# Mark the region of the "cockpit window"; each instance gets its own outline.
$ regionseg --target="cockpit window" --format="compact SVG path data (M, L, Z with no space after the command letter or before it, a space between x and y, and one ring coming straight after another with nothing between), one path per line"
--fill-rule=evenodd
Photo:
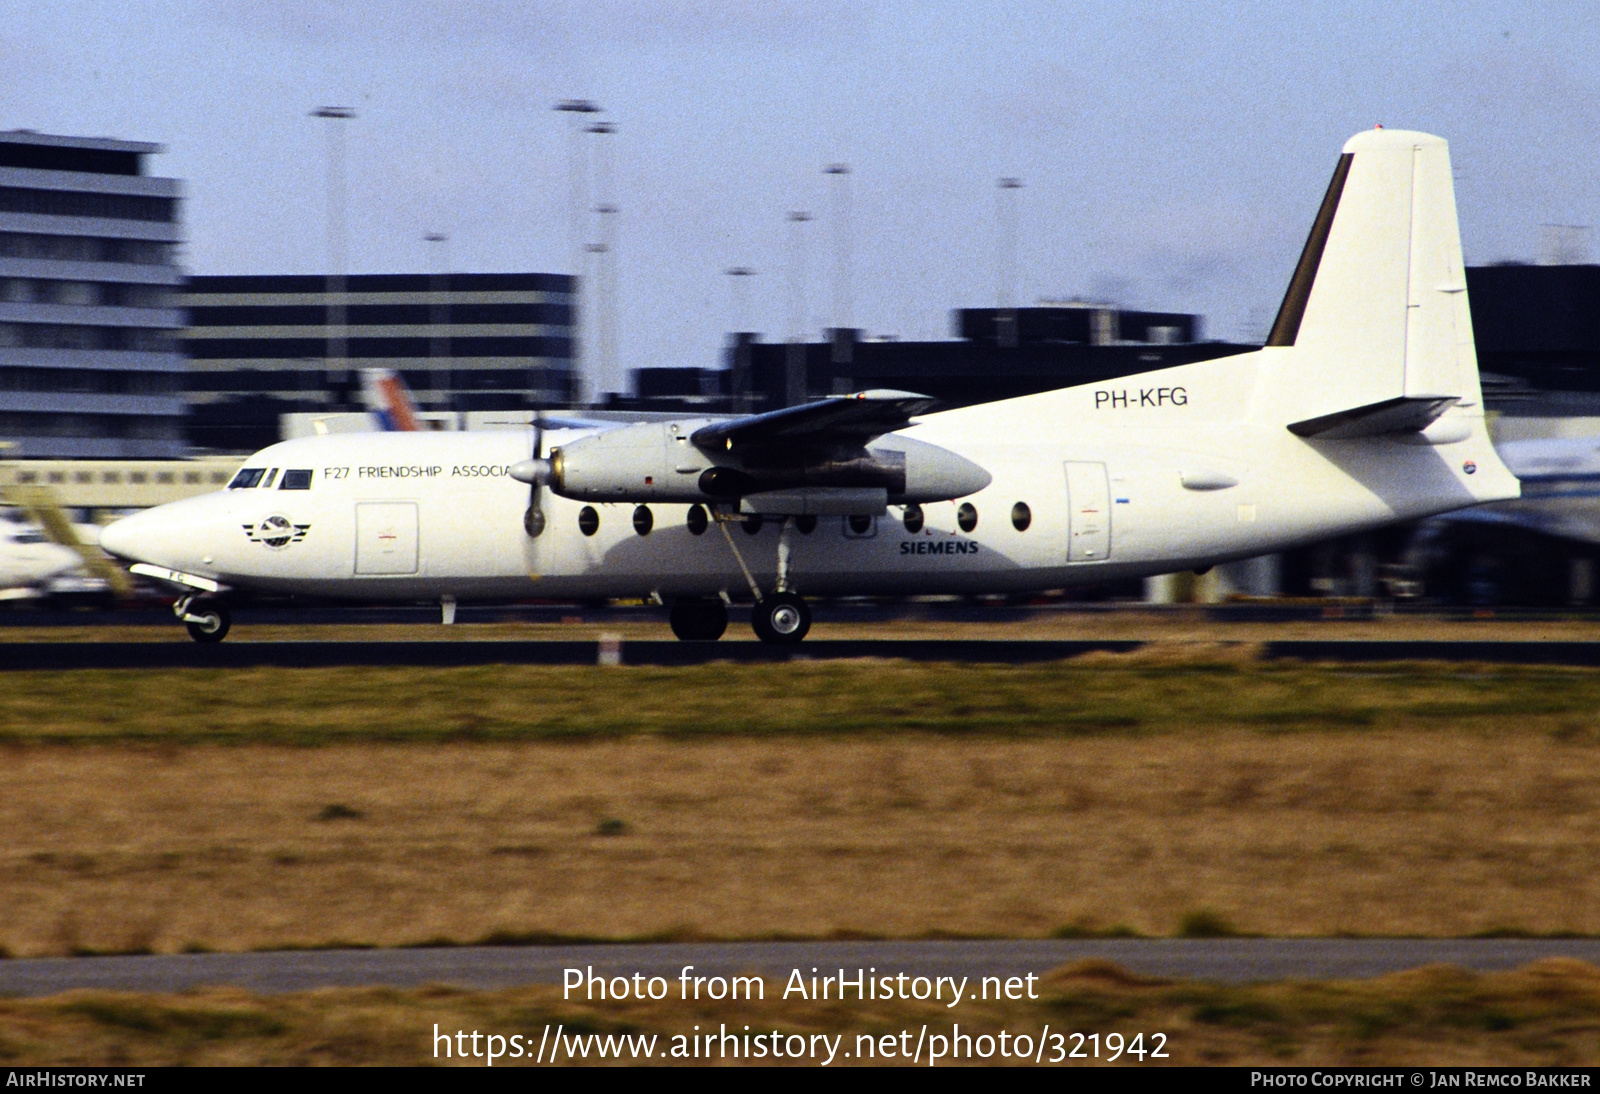
M279 490L307 490L311 489L313 471L308 469L289 469L284 471Z
M39 529L23 528L17 530L13 535L13 542L20 544L31 544L48 542L47 537Z
M271 489L278 474L278 468L271 468L268 472L265 478L261 484L261 488L266 489Z
M266 471L261 468L245 468L240 471L228 485L228 489L244 489L257 487Z

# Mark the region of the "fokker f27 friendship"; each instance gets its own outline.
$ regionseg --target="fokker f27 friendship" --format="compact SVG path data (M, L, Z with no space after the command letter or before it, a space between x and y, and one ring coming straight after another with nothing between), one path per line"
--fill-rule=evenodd
M370 600L440 600L448 621L458 600L523 597L656 597L671 605L672 629L684 640L721 637L730 600L754 600L753 629L766 642L799 642L810 625L806 595L1013 593L1200 567L1518 495L1519 483L1498 458L1486 434L1446 141L1423 133L1374 129L1346 143L1265 347L1252 353L933 414L931 399L901 391L868 391L749 416L642 423L609 428L568 421L508 431L326 435L279 443L254 454L225 491L154 508L106 528L103 548L184 592L175 609L196 639L217 641L229 628L226 594L234 589Z

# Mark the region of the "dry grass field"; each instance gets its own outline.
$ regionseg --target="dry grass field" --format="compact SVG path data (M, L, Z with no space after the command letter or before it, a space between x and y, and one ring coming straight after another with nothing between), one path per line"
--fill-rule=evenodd
M963 1004L956 1012L935 1004L780 1001L781 983L768 982L764 1003L588 1003L563 1001L558 987L471 993L449 989L343 989L275 996L216 990L169 996L78 992L46 999L0 1000L0 1063L13 1065L326 1064L485 1064L485 1058L435 1058L433 1028L522 1036L522 1058L501 1058L499 1066L529 1065L547 1023L564 1031L564 1045L592 1034L629 1036L659 1064L673 1061L673 1036L723 1028L790 1035L838 1037L833 1067L861 1063L862 1036L875 1039L908 1031L907 1046L916 1044L920 1030L948 1037L956 1021L967 1035L1026 1034L1035 1048L1041 1032L1098 1034L1098 1062L1088 1040L1047 1040L1044 1062L1076 1049L1087 1057L1062 1064L1108 1063L1110 1035L1142 1033L1146 1050L1164 1033L1165 1060L1145 1059L1142 1066L1187 1065L1593 1066L1600 1061L1600 970L1572 961L1546 961L1515 972L1474 975L1451 969L1426 969L1365 981L1221 986L1130 977L1107 965L1084 963L1044 977L1037 1001ZM940 1064L1006 1064L990 1041L990 1059L945 1059ZM601 1058L592 1041L586 1064L631 1063L632 1059ZM1141 1067L1140 1061L1126 1054L1116 1063ZM727 1063L792 1063L768 1058Z
M861 662L653 669L525 668L9 673L0 680L0 945L14 955L565 938L1150 934L1229 930L1272 935L1468 935L1490 931L1600 934L1600 674L1578 670L1442 666L1304 667L1157 654L1014 668Z

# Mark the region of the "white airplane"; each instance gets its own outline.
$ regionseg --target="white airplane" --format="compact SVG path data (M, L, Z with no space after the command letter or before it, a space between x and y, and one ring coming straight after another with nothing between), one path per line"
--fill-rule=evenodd
M219 640L229 627L225 596L232 588L372 600L438 599L449 622L457 600L514 597L655 597L668 604L680 639L718 639L726 627L726 603L753 599L753 629L767 642L799 642L811 622L804 595L1012 593L1203 567L1519 494L1519 484L1495 453L1485 429L1446 141L1423 133L1374 129L1347 142L1265 348L1252 353L934 414L929 399L906 392L870 391L751 416L632 424L617 428L319 436L278 443L252 456L226 490L148 510L107 527L101 546L184 592L174 608L197 640Z
M38 527L0 518L0 599L37 595L35 590L43 590L51 580L69 574L83 565L83 559L77 551L54 542Z

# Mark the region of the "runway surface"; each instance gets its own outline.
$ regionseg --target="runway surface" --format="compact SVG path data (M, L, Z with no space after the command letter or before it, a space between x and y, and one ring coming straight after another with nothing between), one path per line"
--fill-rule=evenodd
M353 641L225 642L214 646L180 641L134 642L0 643L0 670L140 669L371 666L454 667L493 664L562 665L597 664L602 649L596 641L466 641ZM620 664L678 667L724 661L743 663L872 658L891 658L918 661L1023 664L1065 660L1095 651L1129 653L1148 645L1136 640L816 640L793 646L774 646L752 641L690 642L639 640L620 644ZM1600 666L1600 643L1576 641L1427 641L1283 640L1258 643L1263 659L1357 663L1404 661L1432 661L1579 666Z
M660 976L674 982L686 965L698 976L759 974L782 981L796 968L806 977L867 969L882 975L981 977L1041 975L1060 966L1087 959L1107 960L1141 975L1232 982L1311 978L1358 979L1434 964L1447 964L1480 971L1512 969L1543 958L1568 957L1600 964L1600 940L1303 940L1234 939L1226 940L1097 940L709 943L351 950L10 960L0 961L0 995L45 995L75 989L175 992L208 985L230 985L268 994L340 986L414 986L442 983L475 990L562 982L564 968L592 969L596 976Z

